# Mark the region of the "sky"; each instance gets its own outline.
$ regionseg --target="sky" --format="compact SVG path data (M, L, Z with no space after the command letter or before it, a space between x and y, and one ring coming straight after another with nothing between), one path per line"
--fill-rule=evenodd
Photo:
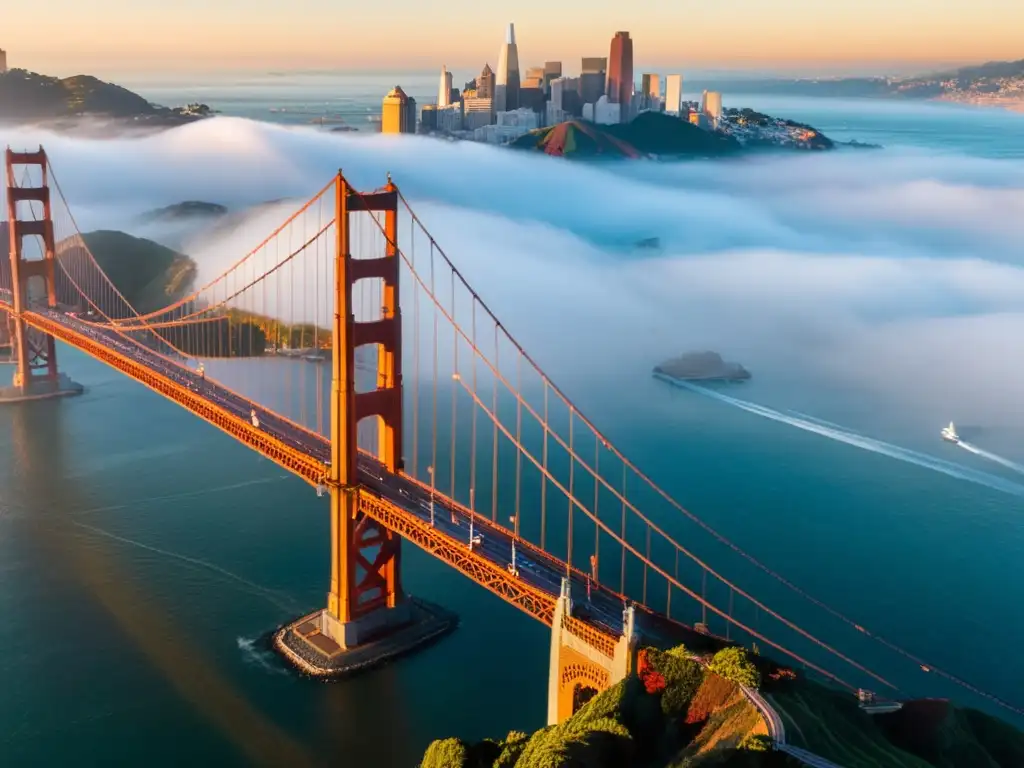
M378 0L370 4L329 0L218 0L179 0L173 4L157 0L46 0L45 7L13 0L4 6L0 45L8 51L9 64L64 77L83 72L99 75L128 72L327 69L432 70L442 63L475 71L485 60L494 63L508 22L515 21L522 66L562 59L571 75L582 56L607 55L610 39L617 30L631 31L638 66L745 69L808 73L915 71L949 64L1024 58L1024 4L1017 0L777 0L637 0L627 3L620 0L517 0L513 14L504 4L451 0L439 5L413 0Z

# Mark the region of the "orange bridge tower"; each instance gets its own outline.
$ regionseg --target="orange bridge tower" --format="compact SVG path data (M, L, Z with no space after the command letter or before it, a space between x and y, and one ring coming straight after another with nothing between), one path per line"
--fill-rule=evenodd
M357 428L363 419L377 420L376 460L383 475L394 476L403 471L402 319L399 300L398 191L389 177L385 189L372 193L356 193L339 171L335 189L335 208L334 313L332 335L332 382L330 399L331 457L326 486L330 499L331 578L326 607L279 630L274 642L279 651L307 673L325 677L341 675L406 652L455 628L458 618L437 606L404 596L400 575L401 537L377 520L382 503L362 485L360 473L369 469L358 460ZM371 258L353 258L350 248L350 223L353 215L384 213L385 253ZM380 318L372 321L355 321L352 296L357 282L373 278L382 282ZM370 345L377 348L376 388L365 391L357 391L355 349Z
M47 156L41 147L37 152L17 152L7 149L5 158L6 174L7 229L10 258L10 283L0 298L10 309L9 329L12 361L15 365L12 387L0 390L0 402L36 399L81 393L82 388L58 372L55 339L50 335L36 330L31 323L31 315L37 309L53 309L57 307L56 270L56 248L52 218ZM25 168L38 184L22 186L18 183L16 168ZM34 241L36 248L26 249L26 244ZM31 173L32 168L39 168L36 174Z

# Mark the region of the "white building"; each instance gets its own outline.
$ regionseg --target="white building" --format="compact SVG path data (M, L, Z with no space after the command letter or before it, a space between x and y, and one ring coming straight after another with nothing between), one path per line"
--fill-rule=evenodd
M455 103L442 108L437 108L437 130L446 133L452 133L463 129L463 120L462 107L461 103Z
M560 77L550 81L550 98L546 104L545 125L554 125L563 122L567 119L567 115L564 110L563 97L567 87L570 82L568 78Z
M507 143L533 130L540 128L540 115L532 109L526 108L522 108L512 111L496 112L495 117L497 123L474 130L474 140L497 144Z
M519 105L520 77L517 45L515 39L514 24L510 23L507 32L506 43L500 48L497 70L495 74L495 83L494 104L496 112L501 112L518 109Z
M442 66L440 77L439 88L438 92L437 105L439 109L447 107L452 103L450 97L453 81L452 73L447 70L446 66Z
M667 75L666 82L665 110L668 114L677 115L681 114L682 96L682 76L677 74Z
M614 124L622 122L621 116L623 107L629 108L629 104L625 105L609 102L607 95L602 95L597 102L592 108L593 122L600 124Z

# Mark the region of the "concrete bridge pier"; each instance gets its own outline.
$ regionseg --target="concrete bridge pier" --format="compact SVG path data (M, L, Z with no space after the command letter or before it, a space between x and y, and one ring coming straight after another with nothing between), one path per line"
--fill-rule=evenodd
M618 639L614 639L572 616L572 603L569 580L563 577L560 597L556 604L552 628L548 689L548 724L553 725L565 721L594 696L619 682L635 671L638 640L635 624L634 607L628 607L623 613L623 633Z

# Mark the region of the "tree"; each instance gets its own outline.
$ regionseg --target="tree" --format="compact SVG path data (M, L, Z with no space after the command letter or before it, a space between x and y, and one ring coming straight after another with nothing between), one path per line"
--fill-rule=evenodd
M747 653L744 649L737 647L730 647L717 652L709 665L709 669L722 677L744 686L757 689L760 685L760 674L755 665L751 662Z
M465 768L469 759L469 749L463 741L457 738L449 738L440 740L436 740L429 745L420 764L420 768Z

